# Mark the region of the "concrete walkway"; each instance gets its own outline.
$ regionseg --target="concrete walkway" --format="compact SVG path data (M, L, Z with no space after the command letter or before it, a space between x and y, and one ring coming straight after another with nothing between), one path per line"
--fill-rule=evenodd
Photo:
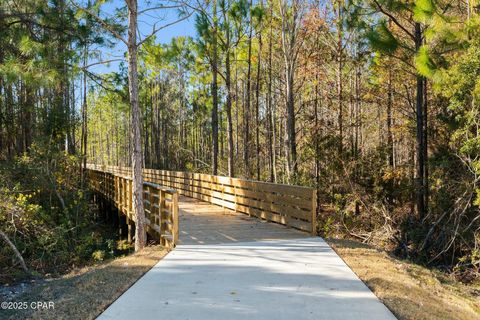
M391 313L325 242L319 237L310 237L304 233L275 224L269 223L202 202L182 197L180 205L180 244L109 307L98 319L215 320L302 320L395 319Z

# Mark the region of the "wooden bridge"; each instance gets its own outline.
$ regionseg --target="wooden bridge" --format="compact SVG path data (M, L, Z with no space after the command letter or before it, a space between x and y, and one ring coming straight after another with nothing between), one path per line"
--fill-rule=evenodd
M174 246L180 239L181 243L223 241L238 241L249 238L283 238L300 233L286 230L285 226L316 235L316 191L311 188L271 183L203 174L161 170L145 169L143 173L144 181L144 198L147 233L158 238L161 244L168 247ZM134 219L132 208L132 191L131 168L123 167L89 165L88 174L91 188L113 204L126 218L128 227L128 236L131 240ZM260 221L273 222L284 227L266 225ZM210 227L211 231L207 238L198 236L199 234L206 235ZM212 226L219 223L224 230L221 230ZM241 227L249 229L250 235ZM237 231L228 235L228 231ZM179 224L180 215L183 223Z
M159 262L101 314L98 319L210 319L214 320L315 319L396 319L388 310L321 238L315 236L316 226L316 200L314 189L199 174L146 169L144 173L144 196L147 231L167 247L178 246ZM132 186L129 168L90 166L88 172L91 187L114 206L132 223Z

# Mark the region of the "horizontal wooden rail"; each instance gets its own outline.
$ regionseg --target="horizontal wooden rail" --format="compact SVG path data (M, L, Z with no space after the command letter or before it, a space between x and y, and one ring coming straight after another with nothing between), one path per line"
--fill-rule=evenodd
M316 212L317 202L315 189L306 187L271 183L257 181L204 174L150 169L143 169L144 180L175 189L182 195L202 200L250 215L312 233L316 235ZM131 168L125 167L90 165L90 168L95 168L118 174L130 176Z
M143 185L144 202L147 233L158 235L161 245L171 248L175 246L178 242L179 229L178 192L170 188L164 187L158 184L149 182L145 182ZM114 204L117 209L127 217L128 221L136 221L133 213L132 202L132 179L128 175L117 172L112 172L92 169L87 170L89 184L92 189Z

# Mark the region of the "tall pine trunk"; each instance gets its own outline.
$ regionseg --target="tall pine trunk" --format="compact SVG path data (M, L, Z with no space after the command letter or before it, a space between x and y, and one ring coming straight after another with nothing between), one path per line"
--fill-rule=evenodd
M342 11L340 2L337 2L338 8L337 17L338 21L337 28L337 68L336 72L337 82L338 113L339 142L338 147L340 157L343 153L343 98L343 80L342 76L343 68L343 48Z
M388 88L387 99L387 124L386 122L387 130L387 143L388 163L389 167L393 168L394 166L394 147L393 143L392 122L392 116L393 98L392 75L390 70L389 72Z
M146 244L145 217L143 198L142 155L141 137L140 126L141 126L140 119L139 96L138 89L137 53L138 49L137 44L137 0L127 0L129 25L128 26L128 76L129 92L131 111L131 141L133 142L132 151L132 170L133 174L132 178L133 182L133 209L136 223L135 246L135 250L138 251L144 248Z
M85 181L85 172L87 164L87 149L88 135L87 116L88 112L87 107L88 107L87 102L88 104L87 95L87 77L86 70L84 70L83 75L83 99L81 111L82 120L81 135L81 148L82 162L80 166L81 180L81 184L83 188ZM83 65L85 69L87 65L88 55L88 45L89 44L85 43L84 50Z
M286 133L286 143L285 147L287 162L287 173L288 179L296 179L298 168L297 162L296 139L295 116L295 94L294 90L295 70L298 56L297 45L297 30L299 27L299 18L298 16L299 2L295 1L291 5L285 0L280 6L282 18L282 43L284 63L285 70L284 71L286 91L286 125L285 129Z
M393 70L389 69L388 74L387 100L387 115L386 119L387 135L387 149L388 165L391 171L394 167L394 146L392 128L392 118L393 96L392 71ZM388 181L387 190L387 202L389 211L393 209L393 194L394 182L392 178Z
M426 154L424 130L425 130L424 125L424 88L425 78L417 73L416 81L417 83L416 92L416 122L417 131L416 129L417 151L417 162L416 193L417 212L420 218L423 218L426 214L426 207L425 196L426 192L425 187L425 158ZM422 28L420 23L415 23L415 46L417 53L422 45Z
M234 177L234 149L233 134L232 111L232 99L231 76L230 53L227 48L225 63L226 75L225 81L227 93L226 102L227 129L228 151L228 174L230 177ZM229 30L227 30L227 43L229 43Z
M273 114L273 108L272 101L273 103L272 90L272 53L273 55L272 49L273 43L272 39L273 27L272 23L273 15L273 7L271 7L270 12L270 25L269 40L268 63L268 81L267 104L268 130L267 134L268 140L269 165L270 173L270 182L276 182L276 175L275 152L275 124Z
M211 88L212 94L212 148L212 174L217 176L218 168L218 151L219 147L218 134L218 85L217 81L218 71L217 32L218 32L217 9L217 1L215 0L213 2L213 24L212 63L212 84Z
M251 178L250 161L250 130L249 126L251 105L251 69L252 47L252 33L253 31L252 20L250 16L250 29L248 39L248 45L247 68L247 76L246 97L244 117L244 165L245 175L247 178ZM250 7L253 5L250 1Z
M261 169L260 166L260 125L259 114L260 92L260 84L261 64L262 42L261 31L258 36L259 41L258 58L257 64L256 87L256 109L255 107L256 115L256 180L260 180Z
M296 136L295 119L294 91L294 67L293 63L288 63L286 70L286 89L287 99L286 103L287 119L286 123L287 139L288 148L287 149L287 162L289 171L294 180L296 178L297 170Z

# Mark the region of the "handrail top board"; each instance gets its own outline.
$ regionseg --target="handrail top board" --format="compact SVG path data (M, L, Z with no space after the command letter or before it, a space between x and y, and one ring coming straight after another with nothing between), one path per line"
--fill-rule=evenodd
M148 186L153 187L162 191L170 193L176 193L179 192L175 189L170 188L166 186L164 186L154 183L146 181L143 181L143 185L147 185ZM132 177L124 175L108 172L116 176L122 178L126 180L132 180ZM95 168L96 169L90 169L88 170L93 170L99 172L105 172L107 171L102 171Z
M165 186L160 185L155 183L144 181L143 184L148 186L153 187L162 191L170 193L176 193L179 192L175 189L169 188Z
M144 168L142 169L146 172L153 171L151 172L155 173L155 171L160 171L163 173L167 173L167 172L171 175L191 175L208 176L212 178L217 179L217 183L226 184L232 184L232 182L243 182L259 184L266 185L266 186L283 187L295 189L302 189L306 191L313 191L314 188L306 186L295 185L280 183L276 183L257 180L245 178L239 178L224 176L207 174L207 173L190 172L186 171L177 171L160 169ZM108 169L109 167L114 168L118 168L121 170L131 171L131 167L127 167L113 166L104 165L88 164L88 166L93 166L94 170L101 171L96 168L102 168L102 170Z

